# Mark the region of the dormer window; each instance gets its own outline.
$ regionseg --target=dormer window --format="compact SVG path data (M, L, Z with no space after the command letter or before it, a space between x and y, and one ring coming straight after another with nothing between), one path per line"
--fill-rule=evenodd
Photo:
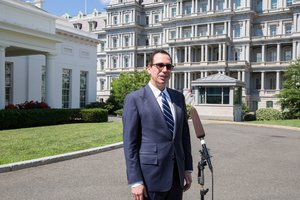
M96 30L97 26L97 21L90 21L89 24L89 31L91 31Z
M83 29L82 28L82 24L80 23L76 23L72 25L75 26L73 27L79 30Z

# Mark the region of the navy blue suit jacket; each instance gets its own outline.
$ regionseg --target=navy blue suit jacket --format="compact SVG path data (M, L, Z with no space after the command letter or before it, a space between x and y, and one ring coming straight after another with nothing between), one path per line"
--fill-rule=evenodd
M172 137L165 120L161 109L150 87L148 85L127 95L125 99L123 114L123 138L127 172L128 183L131 184L141 181L143 181L149 191L162 192L170 190L172 183L174 164L174 160L176 160L178 168L180 183L183 188L184 182L184 174L185 170L193 170L191 151L190 136L187 118L185 100L183 94L177 91L171 89L167 89L173 103L176 116L174 137Z

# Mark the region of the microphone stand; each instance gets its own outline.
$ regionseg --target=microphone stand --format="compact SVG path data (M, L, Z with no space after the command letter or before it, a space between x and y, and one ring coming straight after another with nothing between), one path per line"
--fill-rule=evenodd
M204 171L206 164L207 166L206 160L204 154L202 150L199 150L201 158L201 159L198 163L198 184L200 184L200 192L201 200L204 200L204 197L209 190L208 188L206 189L204 189Z

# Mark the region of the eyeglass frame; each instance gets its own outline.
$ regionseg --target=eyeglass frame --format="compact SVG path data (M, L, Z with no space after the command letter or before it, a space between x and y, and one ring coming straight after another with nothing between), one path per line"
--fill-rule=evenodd
M158 70L162 71L164 68L165 66L167 70L170 71L174 68L174 65L170 64L158 63L156 63L151 66L155 66Z

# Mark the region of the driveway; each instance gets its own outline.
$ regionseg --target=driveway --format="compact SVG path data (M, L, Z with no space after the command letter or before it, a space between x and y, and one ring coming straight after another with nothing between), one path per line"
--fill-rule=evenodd
M205 142L211 151L214 170L214 200L295 200L300 199L300 131L265 127L247 126L231 123L227 124L208 121L203 121L206 133ZM7 200L111 200L127 200L131 199L129 186L127 186L123 153L123 148L106 152L47 165L0 174L0 199ZM192 126L191 131L194 161L193 184L192 188L184 194L184 200L200 199L199 188L197 181L197 164L200 159L199 150L201 145L195 134ZM211 175L207 166L205 172L205 186L210 189L204 199L211 199L212 190L211 183Z

